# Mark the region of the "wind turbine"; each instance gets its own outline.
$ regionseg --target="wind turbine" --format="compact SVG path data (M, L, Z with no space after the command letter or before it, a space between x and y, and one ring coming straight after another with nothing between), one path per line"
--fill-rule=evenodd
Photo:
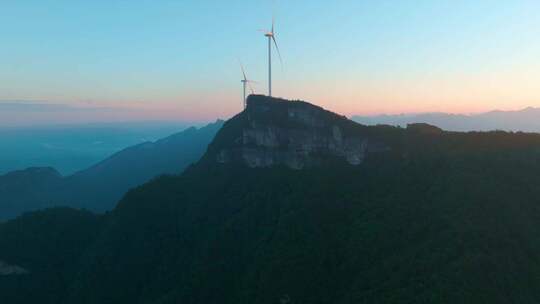
M240 66L243 74L243 78L241 81L243 85L243 100L244 110L246 107L246 86L248 86L252 94L254 94L254 91L252 85L251 87L251 83L255 83L257 82L248 79L246 75L245 70L242 64L240 62Z
M271 98L272 94L272 54L271 56L272 50L272 41L274 44L277 52L281 63L282 64L282 60L278 46L276 41L274 27L275 22L275 18L273 16L272 19L272 26L270 31L266 30L260 30L264 32L264 36L268 38L268 94Z

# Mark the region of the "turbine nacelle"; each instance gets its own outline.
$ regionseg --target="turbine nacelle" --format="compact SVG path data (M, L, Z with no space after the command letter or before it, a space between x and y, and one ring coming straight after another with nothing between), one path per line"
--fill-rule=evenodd
M250 84L258 84L258 82L256 81L251 80L247 79L243 79L242 78L241 83L248 84L249 87L252 92L253 95L254 93L254 91Z

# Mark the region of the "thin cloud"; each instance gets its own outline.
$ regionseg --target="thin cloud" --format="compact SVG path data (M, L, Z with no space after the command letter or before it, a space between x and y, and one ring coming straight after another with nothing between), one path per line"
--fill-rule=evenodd
M12 112L42 112L89 112L112 110L119 110L116 108L111 107L89 106L74 106L65 104L33 101L0 101L0 113L3 113L7 111Z

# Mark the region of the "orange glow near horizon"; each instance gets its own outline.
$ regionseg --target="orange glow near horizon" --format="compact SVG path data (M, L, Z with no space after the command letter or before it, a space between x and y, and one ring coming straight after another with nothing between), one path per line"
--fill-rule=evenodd
M130 10L99 1L81 3L74 1L61 5L63 9L51 10L49 4L35 4L32 9L18 1L11 1L2 7L6 33L0 53L0 103L38 100L84 109L12 113L0 112L0 125L11 120L31 124L37 120L52 123L74 121L168 120L201 121L229 118L242 110L241 60L249 78L258 82L254 89L259 93L267 92L268 59L267 39L255 30L267 26L272 17L268 3L254 2L249 15L230 3L203 0L131 3ZM298 2L281 2L275 23L276 37L283 63L281 68L276 52L273 58L273 94L281 98L305 100L346 116L433 112L468 114L498 110L518 110L528 107L540 107L540 39L539 1L390 1L339 1L335 3L323 1Z

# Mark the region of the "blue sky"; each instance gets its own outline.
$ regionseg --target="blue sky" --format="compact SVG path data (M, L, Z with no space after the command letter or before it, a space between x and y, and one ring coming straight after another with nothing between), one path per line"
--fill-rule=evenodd
M33 101L84 107L118 107L123 114L106 119L161 119L206 120L233 115L241 109L241 75L237 59L242 60L250 77L261 82L256 87L257 92L266 92L266 40L257 29L270 27L271 17L275 13L277 38L284 59L284 69L275 64L274 93L279 96L309 100L346 115L357 114L436 111L473 112L496 109L516 109L528 106L540 106L540 94L536 89L540 79L540 1L422 1L206 1L54 1L50 0L28 1L0 1L0 101ZM89 111L88 120L98 119L94 111Z

